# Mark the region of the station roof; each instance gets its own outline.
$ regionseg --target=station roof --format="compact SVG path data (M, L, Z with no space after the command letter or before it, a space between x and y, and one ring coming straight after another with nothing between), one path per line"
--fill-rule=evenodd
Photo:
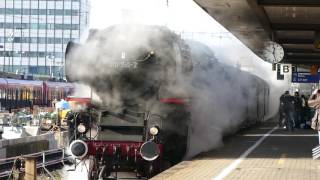
M262 57L265 42L272 40L282 45L285 52L285 56L282 62L284 63L299 64L320 64L320 0L193 0L198 4L209 14L239 39L248 47L259 56Z

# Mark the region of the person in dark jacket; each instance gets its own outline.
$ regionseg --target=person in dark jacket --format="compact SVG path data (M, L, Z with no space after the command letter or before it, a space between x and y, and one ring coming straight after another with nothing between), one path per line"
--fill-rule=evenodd
M302 104L301 119L301 123L303 126L303 128L306 128L306 122L308 119L308 113L309 115L308 110L309 112L308 100L306 96L305 95L301 95Z
M295 109L294 102L294 97L289 94L289 91L285 91L285 92L282 96L281 94L280 100L281 122L283 118L284 120L285 118L284 124L285 122L285 128L291 130L293 130L294 124L294 113Z
M294 99L295 115L294 113L295 119L295 126L296 128L300 128L301 121L302 111L302 100L299 94L300 93L296 91L294 94Z

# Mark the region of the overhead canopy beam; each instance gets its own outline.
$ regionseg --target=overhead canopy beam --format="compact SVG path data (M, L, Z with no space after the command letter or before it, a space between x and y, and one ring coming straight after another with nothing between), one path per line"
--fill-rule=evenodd
M312 39L297 39L285 38L281 38L279 39L278 37L277 41L278 43L283 44L313 44L314 42L314 40Z
M315 60L319 61L320 60L320 56L319 56L320 54L315 54L315 56L309 55L290 55L286 54L285 59L289 60L292 59L302 59Z
M272 29L277 30L294 31L319 31L320 29L320 24L299 24L283 23L275 23L271 24Z
M247 0L247 2L248 4L255 13L260 22L262 26L268 34L269 38L273 39L273 32L271 28L270 20L267 15L264 8L258 5L257 1L255 0Z
M258 0L258 4L262 6L282 6L286 7L290 6L299 7L307 7L320 6L320 1L318 0Z
M285 53L291 53L289 52L294 53L320 53L320 51L316 51L313 49L298 49L290 48L286 48L284 49Z
M309 65L314 64L319 64L319 60L317 59L318 60L314 59L284 59L281 63L296 64L311 64Z

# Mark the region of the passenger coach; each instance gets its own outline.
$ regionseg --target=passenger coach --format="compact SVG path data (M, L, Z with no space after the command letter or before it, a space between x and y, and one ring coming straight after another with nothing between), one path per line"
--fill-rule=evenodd
M26 107L32 107L33 105L46 106L51 106L51 102L55 99L61 99L65 98L72 93L74 88L72 84L63 82L38 81L36 80L23 80L4 78L0 78L0 98L1 108L7 110L11 111L11 109L21 108Z

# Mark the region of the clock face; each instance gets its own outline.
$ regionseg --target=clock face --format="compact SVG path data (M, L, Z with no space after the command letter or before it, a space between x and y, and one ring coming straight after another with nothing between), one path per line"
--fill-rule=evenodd
M265 47L264 51L263 52L263 57L268 61L273 63L277 63L281 61L283 59L284 55L284 51L282 47L282 46L275 42L269 42Z

